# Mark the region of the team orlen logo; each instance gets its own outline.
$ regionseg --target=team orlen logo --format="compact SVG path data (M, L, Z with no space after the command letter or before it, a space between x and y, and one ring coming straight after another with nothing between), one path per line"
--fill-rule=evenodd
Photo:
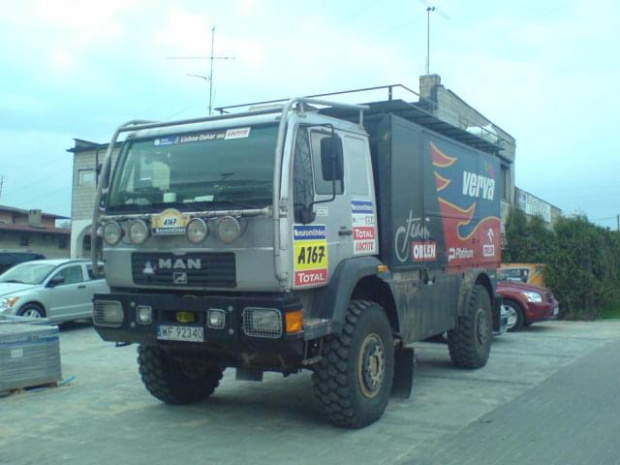
M415 241L411 243L411 248L412 258L413 262L420 262L435 261L437 258L437 243L433 241Z

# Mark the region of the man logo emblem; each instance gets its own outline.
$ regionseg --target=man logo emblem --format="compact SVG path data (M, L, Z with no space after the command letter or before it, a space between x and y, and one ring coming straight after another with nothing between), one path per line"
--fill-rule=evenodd
M187 284L188 282L187 273L185 272L174 272L173 275L173 283L176 284Z

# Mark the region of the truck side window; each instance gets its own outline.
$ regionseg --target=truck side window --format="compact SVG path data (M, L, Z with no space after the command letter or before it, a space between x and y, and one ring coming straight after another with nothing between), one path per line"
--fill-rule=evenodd
M334 184L333 179L336 179L335 186L335 192L338 196L344 192L344 184L342 175L343 171L342 146L342 142L340 138L336 136L333 141L336 145L333 149L336 160L335 173L333 169L334 167L331 157L331 150L324 153L322 149L329 147L331 148L331 144L322 143L324 139L330 139L331 134L323 132L313 132L311 136L312 153L314 171L316 174L315 182L316 194L331 195L334 193Z
M350 137L345 137L345 144L348 161L350 189L352 194L357 195L370 195L369 183L368 162L366 156L366 142L362 139Z
M308 130L301 128L298 131L295 142L295 148L293 165L294 187L294 209L296 222L306 223L308 218L305 216L314 199L314 188L312 168L312 158L311 156Z

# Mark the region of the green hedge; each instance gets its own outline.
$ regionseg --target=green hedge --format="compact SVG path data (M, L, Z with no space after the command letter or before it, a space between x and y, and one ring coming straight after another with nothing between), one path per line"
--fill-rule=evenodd
M618 305L620 301L620 233L597 226L589 222L585 216L562 218L557 222L553 231L546 230L542 219L536 216L528 221L522 210L511 209L506 225L506 247L503 253L503 262L533 262L546 263L545 277L546 285L554 292L560 303L561 316L568 319L596 319L602 308Z

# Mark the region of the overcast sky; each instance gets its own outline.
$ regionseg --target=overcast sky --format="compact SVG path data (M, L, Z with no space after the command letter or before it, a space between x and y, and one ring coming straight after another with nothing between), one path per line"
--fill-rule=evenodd
M167 57L209 56L212 26L216 26L215 55L236 58L214 62L215 106L397 83L419 90L419 75L426 73L427 1L417 0L195 0L0 0L0 43L2 47L0 81L0 176L4 178L0 204L70 216L72 155L65 151L73 146L73 137L105 143L119 124L134 118L162 120L206 115L209 98L208 81L187 74L209 75L208 60L172 60ZM620 206L620 152L618 148L620 87L620 2L609 0L469 0L437 0L431 3L440 10L431 15L431 73L441 74L443 84L517 139L516 184L562 209L564 214L583 213L599 224L615 228Z

